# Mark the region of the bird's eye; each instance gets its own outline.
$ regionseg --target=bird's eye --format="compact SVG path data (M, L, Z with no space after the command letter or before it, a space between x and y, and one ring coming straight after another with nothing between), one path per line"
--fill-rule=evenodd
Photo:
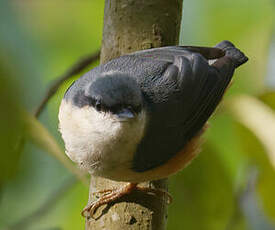
M134 112L134 110L132 106L127 106L127 109L131 111L132 112Z
M131 111L133 113L138 114L141 110L141 106L127 106L127 109Z
M98 101L97 100L95 104L95 108L97 111L101 111L102 110L102 106L100 102Z
M141 111L141 106L128 106L127 109L128 109L132 112L137 114L138 113Z
M141 111L141 105L137 105L139 106L136 106L133 108L136 113L142 112Z

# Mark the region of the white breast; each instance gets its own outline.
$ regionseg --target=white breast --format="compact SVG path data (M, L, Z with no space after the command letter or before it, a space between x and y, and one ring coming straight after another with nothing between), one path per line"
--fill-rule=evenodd
M92 174L104 177L107 177L118 169L123 172L124 167L126 172L131 166L131 162L138 143L140 142L144 134L146 121L144 112L142 113L134 119L123 121L118 120L115 116L109 113L104 113L96 111L93 107L87 106L80 108L75 106L63 99L60 106L59 115L59 129L65 142L66 154L74 161L87 170Z

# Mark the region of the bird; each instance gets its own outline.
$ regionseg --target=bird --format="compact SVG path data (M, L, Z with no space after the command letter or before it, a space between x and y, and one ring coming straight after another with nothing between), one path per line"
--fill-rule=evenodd
M207 121L216 109L229 85L236 68L248 61L247 57L229 41L225 40L212 47L188 46L169 46L139 51L121 56L94 68L72 83L65 93L59 108L59 130L64 141L66 153L70 159L92 175L110 179L116 181L123 181L128 183L120 188L112 188L98 192L104 194L97 200L87 205L81 214L87 217L92 217L99 206L111 202L136 189L157 194L163 194L160 190L139 187L138 183L166 178L185 168L199 153L202 142L201 137L207 126Z

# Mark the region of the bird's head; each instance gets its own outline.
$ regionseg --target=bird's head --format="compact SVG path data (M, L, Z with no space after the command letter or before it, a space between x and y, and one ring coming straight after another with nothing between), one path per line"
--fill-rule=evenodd
M94 81L89 84L86 88L76 93L72 99L73 104L79 107L88 106L92 107L96 112L104 114L109 114L113 119L117 119L119 121L126 121L130 119L136 118L141 112L143 108L143 100L141 91L138 85L135 80L127 76L124 76L120 74L116 74L108 75L108 74L98 78Z
M136 147L140 141L144 134L146 119L142 93L136 81L128 76L113 73L103 75L92 80L88 80L84 78L76 81L67 91L61 104L59 112L59 128L65 143L67 153L72 160L91 169L91 165L96 165L96 162L101 162L101 168L106 168L111 169L113 164L118 161L122 161L124 165L129 162Z

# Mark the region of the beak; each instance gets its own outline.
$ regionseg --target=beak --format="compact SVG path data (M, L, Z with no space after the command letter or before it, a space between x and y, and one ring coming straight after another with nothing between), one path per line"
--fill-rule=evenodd
M122 120L131 119L135 117L134 113L129 109L125 108L124 108L118 112L117 115L119 118L120 119Z

